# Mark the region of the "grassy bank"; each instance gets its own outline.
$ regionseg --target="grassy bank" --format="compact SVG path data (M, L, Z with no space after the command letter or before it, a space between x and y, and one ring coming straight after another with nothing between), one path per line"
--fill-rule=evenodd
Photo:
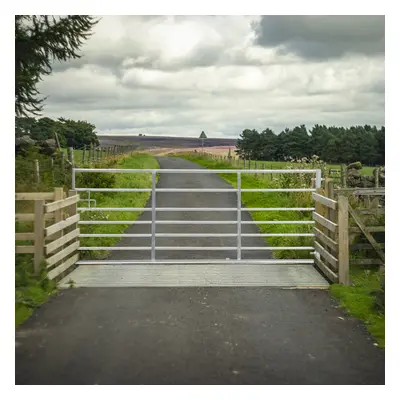
M24 321L31 316L34 309L48 300L56 291L56 284L46 279L46 272L44 268L42 275L38 277L33 274L33 263L31 254L16 254L15 263L16 270L15 281L15 323L17 327ZM151 176L147 174L115 174L111 179L109 174L95 174L89 180L97 187L109 187L108 184L112 184L112 187L151 187ZM97 207L144 207L150 193L109 193L107 194L97 194L91 197L97 199ZM155 158L150 155L137 153L132 156L121 156L115 160L104 161L94 167L134 168L138 169L151 168L158 168L158 164ZM80 225L81 233L122 233L128 225ZM81 244L88 246L111 246L118 242L120 238L81 238ZM116 220L136 220L140 212L114 212L112 218ZM112 213L92 213L86 212L82 214L82 219L108 219ZM16 232L33 232L33 222L17 222L16 227ZM16 212L33 212L33 202L18 202L19 210ZM105 252L93 252L95 254L85 256L100 258L105 256ZM19 245L31 245L31 242L18 242ZM54 188L41 187L45 192ZM85 193L81 193L81 198L87 197ZM84 206L85 202L80 202L78 206ZM25 188L28 192L30 187Z
M337 284L331 285L330 292L332 296L339 300L340 305L352 316L359 319L364 322L371 336L373 336L380 347L385 347L385 323L384 304L377 305L376 297L375 293L379 293L381 289L380 283L381 275L376 270L370 269L364 269L352 265L350 269L352 284L351 286L345 286Z
M273 208L284 207L312 207L312 200L310 192L294 192L290 193L278 192L269 192L267 193L242 193L242 201L245 206L250 208L259 207L269 207ZM242 188L285 188L300 182L292 182L287 175L281 175L277 178L270 179L267 177L263 178L248 174L243 174L241 182ZM255 211L251 212L254 222L265 220L285 221L296 220L310 220L310 211ZM311 233L312 225L302 224L297 225L283 224L277 225L259 225L260 232L265 233ZM222 160L216 160L200 155L195 155L192 153L178 156L197 163L205 167L213 169L241 169L240 167L236 167ZM312 237L270 237L266 240L270 246L283 247L308 246L312 246ZM310 258L310 251L286 250L278 250L273 252L276 258L290 258L294 259L305 258ZM230 174L218 174L225 180L230 183L233 187L237 187L237 179L236 175ZM307 176L303 178L307 181Z

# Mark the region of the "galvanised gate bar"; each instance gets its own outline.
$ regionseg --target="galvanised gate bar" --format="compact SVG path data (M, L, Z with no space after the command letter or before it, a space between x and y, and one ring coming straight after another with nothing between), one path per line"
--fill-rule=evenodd
M151 234L80 234L80 237L134 237L141 238L145 237L151 239L151 246L138 246L128 247L124 246L110 247L101 246L91 247L79 247L79 250L109 250L113 251L126 250L136 251L141 250L147 250L151 252L151 258L147 260L137 260L133 259L121 260L87 260L78 262L82 264L111 264L160 263L164 264L173 263L213 263L233 264L251 262L248 260L242 260L242 250L307 250L313 253L315 247L307 246L283 247L242 247L242 237L265 237L290 236L294 237L307 236L313 237L314 233L264 233L250 234L242 233L242 224L286 224L314 224L312 217L308 220L272 221L242 221L242 211L314 211L315 207L286 207L270 208L266 207L252 208L242 207L242 193L255 192L315 192L321 185L321 169L247 170L175 169L111 169L73 168L72 173L72 190L79 192L87 192L90 205L90 194L96 192L151 192L151 207L136 208L96 207L80 207L77 211L151 211L151 220L145 221L108 221L101 220L79 221L79 224L122 224L126 225L139 224L151 224ZM159 192L178 193L200 192L207 193L237 193L237 207L233 208L193 207L157 207L157 196ZM157 174L212 174L231 173L237 175L237 188L226 189L214 188L156 188ZM152 188L88 188L76 186L76 173L127 173L131 174L146 173L152 173ZM313 174L314 187L306 188L265 188L249 189L241 187L241 178L243 174L300 174ZM210 260L206 259L200 260L181 259L177 260L157 260L156 254L157 250L168 251L172 250L191 251L236 250L236 259ZM188 238L211 237L237 237L236 247L190 246L157 246L156 239L163 237L177 237ZM201 233L157 233L156 226L161 224L185 224L200 225L211 224L220 225L224 224L237 225L236 233L207 234ZM167 211L182 211L219 212L236 211L237 219L232 221L186 220L157 220L157 212L165 212ZM309 259L259 260L251 260L252 264L314 264L314 258Z

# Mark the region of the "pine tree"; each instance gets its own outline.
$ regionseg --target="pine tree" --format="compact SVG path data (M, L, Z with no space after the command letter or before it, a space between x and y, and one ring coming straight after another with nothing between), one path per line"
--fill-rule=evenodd
M78 52L83 42L91 35L91 30L99 21L90 16L72 15L57 18L46 15L16 15L15 21L15 116L39 115L43 108L43 100L36 86L43 76L48 75L52 72L52 64L53 60L64 61L81 57Z

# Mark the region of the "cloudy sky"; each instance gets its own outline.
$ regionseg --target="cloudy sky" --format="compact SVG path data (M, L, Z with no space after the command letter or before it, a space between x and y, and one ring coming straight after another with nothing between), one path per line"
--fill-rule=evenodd
M385 74L384 70L385 32L384 16L134 16L104 16L96 27L93 35L82 47L83 58L54 66L53 74L45 78L40 85L41 94L48 96L44 115L54 118L62 117L87 120L95 124L99 133L165 135L198 137L203 129L209 137L237 137L244 128L261 130L270 126L277 134L286 127L304 124L310 128L315 124L346 126L354 124L384 125Z

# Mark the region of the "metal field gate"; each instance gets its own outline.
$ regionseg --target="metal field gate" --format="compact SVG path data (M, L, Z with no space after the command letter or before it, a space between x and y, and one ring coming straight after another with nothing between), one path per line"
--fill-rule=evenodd
M79 193L83 192L88 195L82 201L87 201L87 206L79 207L78 211L91 213L95 216L97 212L110 212L110 217L113 211L128 211L147 212L150 218L133 221L127 221L96 219L92 217L88 220L80 220L79 225L114 225L118 224L129 225L139 224L150 225L149 233L124 233L120 234L102 233L81 233L79 237L86 238L90 237L95 238L110 237L129 238L133 241L145 238L149 243L145 246L82 246L78 249L82 251L95 250L108 250L113 252L126 251L129 255L126 259L84 260L77 262L81 264L184 264L188 263L205 264L245 264L250 262L242 257L242 253L246 251L269 250L282 250L305 251L310 254L309 258L301 259L251 259L252 264L314 264L314 246L274 247L266 246L243 246L243 239L249 237L287 237L314 236L314 233L242 233L243 226L250 224L264 225L269 224L279 225L314 224L312 213L315 207L285 207L271 208L267 207L247 208L242 206L242 194L252 192L315 192L321 185L321 170L317 169L250 170L173 169L108 169L74 168L72 172L72 190ZM157 187L157 177L166 174L222 174L235 174L237 178L236 188L163 188ZM189 207L164 207L157 202L158 193L168 193L172 194L183 193L232 193L236 195L236 207ZM90 173L137 174L152 174L152 188L121 187L117 188L82 187L77 185L77 174L87 174ZM242 176L245 174L311 174L310 187L271 188L242 188ZM92 206L94 193L116 193L118 192L134 193L143 192L150 193L151 199L146 207L135 208L123 207L102 207ZM215 238L221 238L230 237L234 242L234 246L161 246L157 243L159 238L202 238L211 236ZM303 211L310 212L310 219L284 220L280 221L268 220L255 222L242 218L243 212L250 211ZM171 226L184 225L230 225L234 231L230 233L159 232L158 227L163 224ZM159 218L159 214L172 211L188 213L193 212L199 212L205 216L209 213L214 212L222 213L229 212L236 217L230 220L201 218L197 220L187 220L177 219L167 220ZM194 260L190 256L190 252L211 252L213 251L229 251L236 255L232 257L211 260L206 257ZM179 259L171 259L167 257L161 260L157 256L159 251L166 252L180 253ZM135 255L137 251L148 252L148 259L136 259Z

